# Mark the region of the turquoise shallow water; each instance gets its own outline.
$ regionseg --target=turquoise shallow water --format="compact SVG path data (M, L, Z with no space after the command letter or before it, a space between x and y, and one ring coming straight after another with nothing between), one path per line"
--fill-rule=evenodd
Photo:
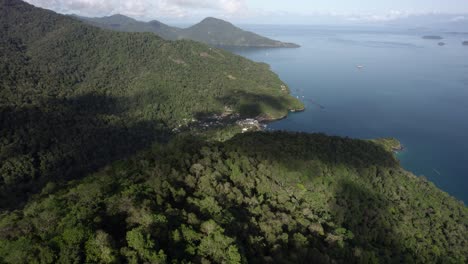
M249 26L249 29L269 37L297 43L303 46L298 49L236 49L232 51L248 58L270 64L272 68L291 88L293 95L303 100L307 108L305 112L292 114L288 118L271 124L270 129L312 132L317 132L363 139L383 137L396 137L405 145L406 151L398 155L402 166L418 175L423 175L436 184L440 188L466 203L468 202L468 47L461 45L462 41L468 40L468 36L441 34L444 38L445 46L437 46L438 41L421 39L422 33L377 29L295 26ZM364 66L359 70L358 65Z

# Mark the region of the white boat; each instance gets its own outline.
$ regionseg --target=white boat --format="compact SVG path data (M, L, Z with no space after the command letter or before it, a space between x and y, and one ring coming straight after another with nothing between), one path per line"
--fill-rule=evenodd
M363 69L365 67L362 65L357 65L356 67L359 69Z

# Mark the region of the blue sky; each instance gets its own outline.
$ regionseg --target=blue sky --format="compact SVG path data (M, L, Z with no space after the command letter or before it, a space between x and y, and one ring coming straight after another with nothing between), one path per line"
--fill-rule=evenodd
M85 16L104 16L119 13L143 20L157 19L166 22L195 22L207 16L215 16L239 23L299 24L341 23L356 22L389 21L414 15L437 13L456 14L468 14L468 0L291 0L285 1L281 0L25 0L34 5L54 10L61 13L73 13ZM455 16L459 19L468 20L468 16Z

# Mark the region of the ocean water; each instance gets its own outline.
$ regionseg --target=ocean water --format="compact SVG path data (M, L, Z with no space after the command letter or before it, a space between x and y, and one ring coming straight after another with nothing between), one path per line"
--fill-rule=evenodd
M306 111L292 114L286 119L269 124L270 129L311 132L323 132L327 134L365 139L383 137L394 137L400 140L406 149L398 155L402 166L417 175L425 176L443 190L460 200L468 203L468 47L461 44L463 40L468 40L468 35L437 34L444 37L445 46L438 46L438 40L422 40L423 33L382 28L323 27L301 26L244 26L250 30L273 38L300 44L300 49L231 49L236 53L254 60L269 63L273 69L290 88L293 95L298 97L306 104Z

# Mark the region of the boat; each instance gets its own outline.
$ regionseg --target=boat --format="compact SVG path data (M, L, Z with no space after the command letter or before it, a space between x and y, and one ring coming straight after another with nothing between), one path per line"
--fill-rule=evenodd
M356 67L359 69L363 69L365 67L362 65L357 65Z

